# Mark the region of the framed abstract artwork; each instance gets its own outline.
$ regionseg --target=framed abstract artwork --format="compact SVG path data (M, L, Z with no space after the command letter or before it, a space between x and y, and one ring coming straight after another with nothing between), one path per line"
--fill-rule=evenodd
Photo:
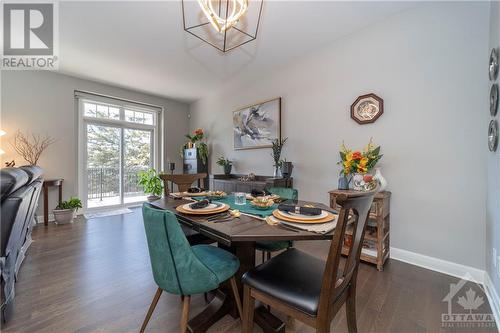
M233 112L233 122L234 150L246 149L267 148L272 146L272 140L281 137L281 97L263 102L242 108Z
M384 108L383 100L375 94L372 93L364 95L358 97L351 106L351 118L359 124L367 124L375 122L379 117L383 114Z

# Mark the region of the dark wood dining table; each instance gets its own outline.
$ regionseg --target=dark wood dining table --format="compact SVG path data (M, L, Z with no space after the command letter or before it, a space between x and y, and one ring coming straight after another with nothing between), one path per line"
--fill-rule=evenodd
M281 241L288 240L292 241L307 240L326 240L332 238L333 232L321 234L311 232L286 229L279 226L268 225L265 221L256 217L244 215L225 222L207 221L207 216L190 215L177 212L175 208L180 205L192 202L187 200L167 197L151 203L156 208L169 210L175 213L179 221L184 228L189 228L217 242L219 247L226 249L237 256L240 262L240 268L236 275L236 280L242 297L242 287L241 278L243 274L256 266L255 258L256 241ZM215 292L214 297L204 310L189 321L189 328L192 333L204 332L218 320L228 314L237 317L236 306L229 290L229 286L223 286ZM266 332L285 332L284 323L273 315L265 307L261 306L256 309L254 318L256 323ZM294 201L299 204L309 204L330 211L334 211L329 207L320 203L301 201Z

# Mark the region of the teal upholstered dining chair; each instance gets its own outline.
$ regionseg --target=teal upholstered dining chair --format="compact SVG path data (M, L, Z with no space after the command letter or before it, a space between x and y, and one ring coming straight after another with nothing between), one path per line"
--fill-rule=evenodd
M146 202L143 206L143 217L153 275L158 288L144 320L140 333L144 331L151 316L163 291L174 294L180 295L183 303L180 325L182 333L186 333L189 312L190 296L194 294L204 293L215 289L222 283L229 279L241 319L241 302L234 276L239 268L239 259L232 254L215 246L207 245L198 245L190 246L174 214L170 211L155 209Z
M271 253L282 250L292 247L293 242L289 241L257 241L256 244L256 249L262 251L262 262L266 261L266 254L268 261L271 257ZM271 187L267 189L271 194L279 195L282 198L288 200L298 200L298 191L292 188L276 187Z

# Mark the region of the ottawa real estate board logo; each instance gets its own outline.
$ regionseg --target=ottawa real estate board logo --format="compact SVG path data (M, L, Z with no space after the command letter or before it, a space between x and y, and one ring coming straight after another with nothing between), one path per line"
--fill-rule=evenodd
M26 3L28 2L2 2L1 10L2 24L2 49L1 70L54 70L58 68L58 12L57 2L45 2Z

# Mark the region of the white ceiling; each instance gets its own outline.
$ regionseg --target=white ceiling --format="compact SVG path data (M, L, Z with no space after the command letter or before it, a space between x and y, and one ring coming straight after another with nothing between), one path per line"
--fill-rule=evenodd
M286 65L301 56L414 5L412 2L354 2L272 1L265 1L257 40L231 52L223 54L183 31L181 6L179 1L89 2L60 2L59 11L60 55L60 71L67 74L188 102L201 98L229 84L254 78Z

